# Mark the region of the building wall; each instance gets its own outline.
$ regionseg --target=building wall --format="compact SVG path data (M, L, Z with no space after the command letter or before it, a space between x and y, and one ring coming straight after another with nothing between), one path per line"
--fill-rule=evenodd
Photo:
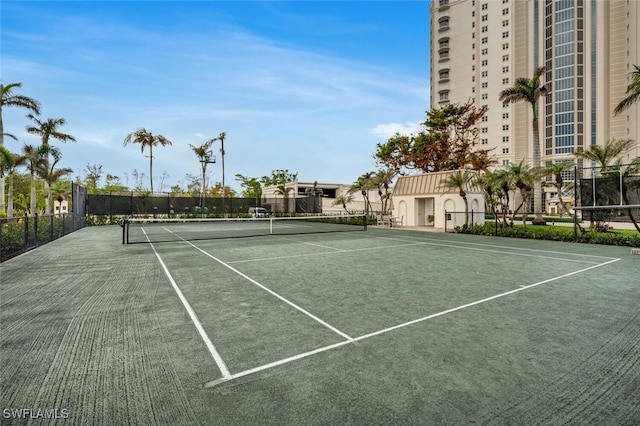
M342 195L348 194L352 185L342 184L319 183L299 182L291 182L286 184L286 188L290 189L289 198L305 196L307 188L315 188L322 192L321 198L322 202L322 212L332 214L347 213L341 204L334 205L336 198ZM365 200L361 192L357 191L352 193L353 201L347 204L347 210L351 213L359 213L365 211ZM368 194L371 206L374 212L379 212L382 208L382 202L377 191L371 190ZM276 186L264 187L262 194L263 198L281 198L282 196Z
M635 64L640 64L640 36L638 28L640 21L640 1L630 0L431 0L431 108L441 107L449 102L464 103L470 99L478 105L487 105L489 109L485 120L480 125L480 148L492 148L499 164L518 163L523 159L532 164L532 112L528 103L503 105L498 94L521 77L531 78L535 68L544 65L548 67L543 80L551 94L538 102L542 162L575 161L574 150L594 144L603 144L611 138L635 139L636 147L628 159L640 155L640 104L617 117L613 117L613 108L624 98L629 74Z

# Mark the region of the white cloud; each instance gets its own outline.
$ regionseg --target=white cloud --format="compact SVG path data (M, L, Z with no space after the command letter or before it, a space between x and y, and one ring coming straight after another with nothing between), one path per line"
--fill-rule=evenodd
M409 122L403 123L395 123L379 124L372 129L372 133L377 137L387 139L393 136L397 133L402 134L406 134L417 133L421 127L421 123Z

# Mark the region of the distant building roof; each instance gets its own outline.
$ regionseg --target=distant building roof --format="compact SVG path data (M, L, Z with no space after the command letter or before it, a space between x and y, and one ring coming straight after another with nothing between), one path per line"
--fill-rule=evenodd
M399 177L396 183L393 191L393 195L416 195L441 194L453 191L451 189L441 185L441 181L457 171L447 171L404 176ZM483 193L482 188L472 183L468 183L465 191L472 193ZM470 173L476 174L478 172L470 171Z

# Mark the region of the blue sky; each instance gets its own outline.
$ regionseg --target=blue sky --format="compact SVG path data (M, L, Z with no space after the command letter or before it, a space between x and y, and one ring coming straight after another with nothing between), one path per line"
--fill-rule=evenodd
M3 1L1 6L2 84L22 82L21 93L42 102L42 118L65 118L68 124L60 129L75 136L77 143L52 143L62 150L61 166L74 168L74 176L84 177L86 165L102 165L103 173L120 176L123 184L134 187L133 170L146 174L144 185L148 186L149 162L137 145L122 146L126 135L141 127L172 140L173 146L154 150L154 188L166 190L173 184L187 185L186 174L199 175L200 165L189 144L197 146L225 131L225 183L238 191L235 173L258 178L280 168L299 173L299 181L330 183L352 183L363 173L377 169L373 156L376 145L397 132L413 132L429 108L429 6L427 1L121 1L84 1ZM9 149L18 153L24 143L39 144L39 139L25 132L28 121L23 110L12 108L3 110L4 130L17 136L20 141L4 140ZM210 167L209 182L222 181L220 155L217 163Z

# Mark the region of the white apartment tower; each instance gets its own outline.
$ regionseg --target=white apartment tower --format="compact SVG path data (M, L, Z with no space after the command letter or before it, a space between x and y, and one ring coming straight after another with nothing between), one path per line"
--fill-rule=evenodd
M499 93L520 77L531 78L536 67L545 66L547 70L542 80L551 94L538 101L540 144L543 163L574 159L573 152L592 144L602 144L611 138L629 138L637 141L635 152L630 152L630 158L640 155L640 103L617 116L613 116L613 108L624 98L633 64L640 64L640 0L431 0L431 108L440 107L449 102L464 103L470 99L478 105L487 105L489 110L480 126L481 148L492 148L500 164L518 163L523 159L530 163L533 155L531 122L532 114L529 103L503 104L499 99Z

